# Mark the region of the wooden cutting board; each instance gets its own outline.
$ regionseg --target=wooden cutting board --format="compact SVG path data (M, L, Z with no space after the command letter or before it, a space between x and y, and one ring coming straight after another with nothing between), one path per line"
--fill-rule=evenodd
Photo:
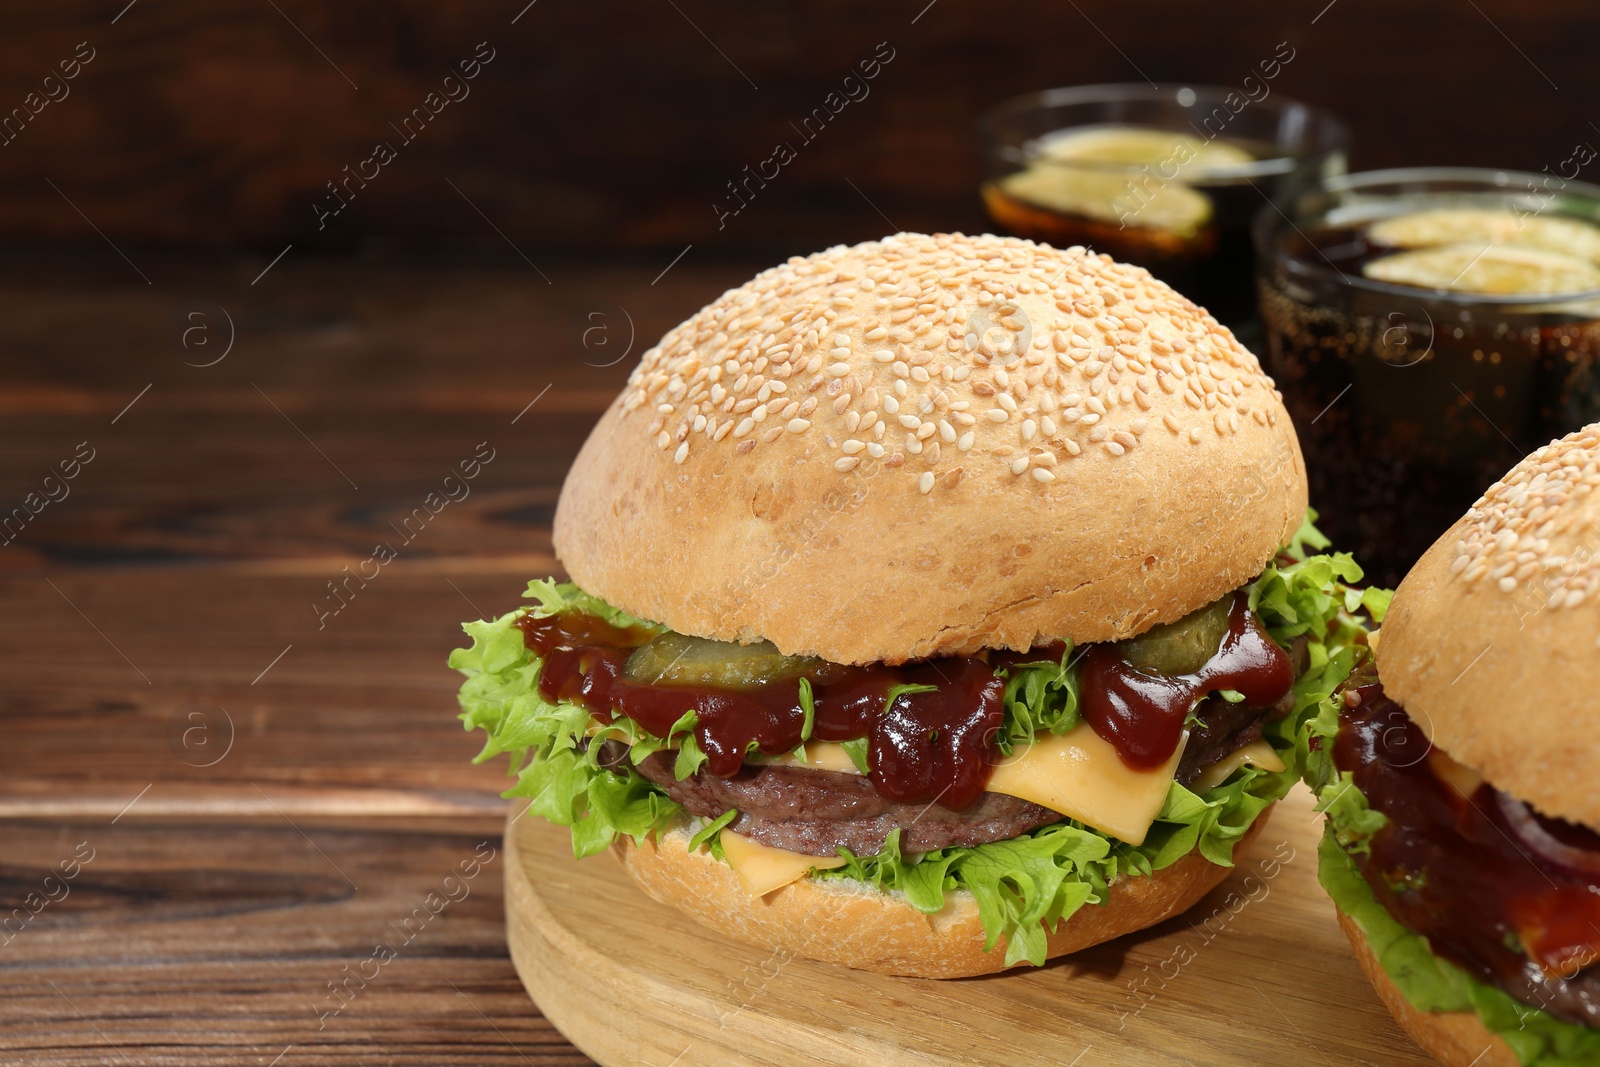
M1372 1064L1424 1066L1431 1063L1398 1029L1357 967L1314 874L1320 826L1309 793L1297 787L1229 878L1184 917L1042 967L953 982L898 978L797 959L728 941L639 892L610 855L574 861L565 830L514 813L506 832L508 937L517 971L541 1010L579 1048L607 1067L688 1067L738 1065L829 1067L1108 1065Z

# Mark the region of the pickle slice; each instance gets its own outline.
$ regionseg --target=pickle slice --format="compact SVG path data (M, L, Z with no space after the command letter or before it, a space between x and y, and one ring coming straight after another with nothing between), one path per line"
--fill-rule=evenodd
M746 691L758 689L770 683L794 679L821 669L826 664L817 657L783 655L771 642L761 641L746 645L698 638L668 631L654 638L631 654L624 667L624 675L633 681L661 686L692 686Z
M1171 676L1192 674L1200 670L1218 651L1229 630L1229 620L1233 599L1231 594L1172 623L1158 625L1145 633L1117 644L1117 650L1125 661L1140 671Z
M1421 211L1382 220L1370 226L1366 234L1372 242L1404 249L1425 248L1452 244L1495 245L1513 245L1540 249L1600 264L1600 228L1586 221L1568 217L1531 215L1496 209L1453 208Z
M1584 260L1543 250L1512 245L1459 244L1402 252L1368 262L1363 268L1364 276L1381 281L1430 289L1496 295L1552 296L1600 289L1600 269Z

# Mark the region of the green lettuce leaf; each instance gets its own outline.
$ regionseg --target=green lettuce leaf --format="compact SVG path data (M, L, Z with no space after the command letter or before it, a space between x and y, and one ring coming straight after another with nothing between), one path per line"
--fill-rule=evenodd
M581 745L594 723L587 710L573 703L548 703L537 690L540 659L528 649L515 621L527 612L539 617L575 608L596 614L617 626L647 625L569 585L533 581L527 594L539 601L538 606L489 620L463 624L473 645L453 651L448 664L468 676L458 695L464 728L485 730L486 738L477 763L502 754L509 755L509 771L518 781L503 795L529 798L528 813L571 828L574 853L578 858L602 851L621 833L641 843L649 833L670 827L682 814L681 808L636 773L613 774L598 766L600 744ZM666 742L651 738L626 719L598 731L595 742L613 734L630 743L663 748Z
M1068 642L1059 660L1044 660L1017 664L1004 670L1007 681L1003 696L1004 725L996 740L1002 755L1010 756L1018 743L1027 744L1038 732L1066 733L1080 722L1078 685L1072 644Z
M740 813L737 809L729 809L716 819L707 822L694 833L687 846L688 851L693 852L713 838L719 835L720 831L738 817Z
M1248 766L1227 781L1199 796L1174 781L1161 812L1141 845L1133 846L1069 819L1015 838L970 848L950 848L922 854L901 854L896 830L878 856L860 857L841 850L848 863L842 867L814 873L813 877L850 879L902 892L909 904L931 915L945 907L947 893L963 889L974 895L989 947L1005 937L1007 965L1025 960L1039 966L1046 958L1046 932L1087 904L1106 904L1109 884L1118 877L1148 875L1170 865L1196 849L1214 863L1231 867L1233 847L1264 808L1287 793L1300 775L1293 764L1277 774ZM1292 756L1292 747L1279 752Z
M1475 1012L1486 1029L1504 1039L1524 1067L1580 1067L1600 1063L1600 1032L1565 1022L1517 1000L1432 953L1426 939L1406 929L1377 901L1353 860L1340 844L1335 819L1331 817L1319 850L1319 879L1337 907L1360 926L1375 957L1398 989L1419 1010L1435 1012Z

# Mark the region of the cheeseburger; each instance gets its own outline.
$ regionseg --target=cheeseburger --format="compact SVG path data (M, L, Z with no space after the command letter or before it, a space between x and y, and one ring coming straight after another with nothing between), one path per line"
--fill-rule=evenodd
M1305 470L1292 425L1258 361L1209 315L1143 271L1093 253L992 236L903 235L792 260L723 295L650 348L589 437L566 480L554 520L554 546L572 582L533 581L530 606L466 627L473 645L457 651L464 724L488 734L481 758L507 753L531 814L568 827L579 858L613 847L641 889L724 935L803 956L897 974L952 978L1046 960L1170 918L1213 888L1301 770L1293 741L1304 717L1335 689L1365 649L1350 558L1305 554L1325 544L1307 520Z
M1375 669L1363 665L1309 725L1309 776L1328 814L1319 871L1362 966L1403 1028L1437 1060L1452 1067L1561 1067L1600 1063L1600 753L1593 740L1600 690L1600 426L1591 426L1534 452L1495 485L1427 552L1400 585L1376 645Z

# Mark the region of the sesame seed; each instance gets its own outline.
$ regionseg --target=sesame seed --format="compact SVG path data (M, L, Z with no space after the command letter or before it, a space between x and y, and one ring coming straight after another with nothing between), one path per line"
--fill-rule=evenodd
M937 424L941 439L947 443L952 443L956 441L957 437L956 431L949 421L943 419L939 419Z
M1019 456L1011 462L1010 469L1013 474L1019 475L1025 472L1029 465L1029 458L1026 456Z
M830 364L827 370L829 375L833 377L842 377L850 373L852 368L849 363L840 361Z
M750 417L746 417L739 422L734 432L734 438L741 438L751 432L756 424L756 420Z
M903 427L914 430L920 426L922 421L918 416L911 414L902 414L898 416L898 420Z
M987 418L992 421L998 423L1002 423L1008 420L1009 415L1004 409L996 407L989 410L986 414Z
M877 326L867 331L863 336L866 340L873 341L881 340L888 335L887 329L881 326Z
M1016 413L1018 409L1016 402L1009 394L1001 393L996 397L996 401L1007 413Z
M1021 434L1024 441L1032 440L1037 431L1037 423L1032 419L1027 419L1022 423Z
M925 440L933 436L937 429L936 425L932 422L924 422L916 428L916 436L920 439Z
M929 494L934 486L935 476L933 472L927 471L922 474L919 479L919 489L922 494Z
M974 432L970 430L960 436L957 442L958 451L965 452L971 449L974 443Z
M886 413L893 415L898 413L899 409L899 401L893 396L887 396L883 398L883 407Z
M851 456L846 456L835 461L834 466L837 471L847 472L855 468L859 462L859 458Z
M1049 469L1042 467L1033 468L1032 474L1033 478L1042 483L1048 483L1052 482L1056 479L1056 475Z
M792 433L801 433L810 428L811 424L809 420L798 418L793 418L787 424L787 430Z
M869 442L866 446L868 455L874 458L882 458L885 454L885 449L883 445L875 442Z
M853 439L846 439L842 445L842 450L847 454L853 455L862 451L866 447L863 442Z
M688 452L688 444L685 440L676 450L673 457L675 463L682 464L687 456Z

